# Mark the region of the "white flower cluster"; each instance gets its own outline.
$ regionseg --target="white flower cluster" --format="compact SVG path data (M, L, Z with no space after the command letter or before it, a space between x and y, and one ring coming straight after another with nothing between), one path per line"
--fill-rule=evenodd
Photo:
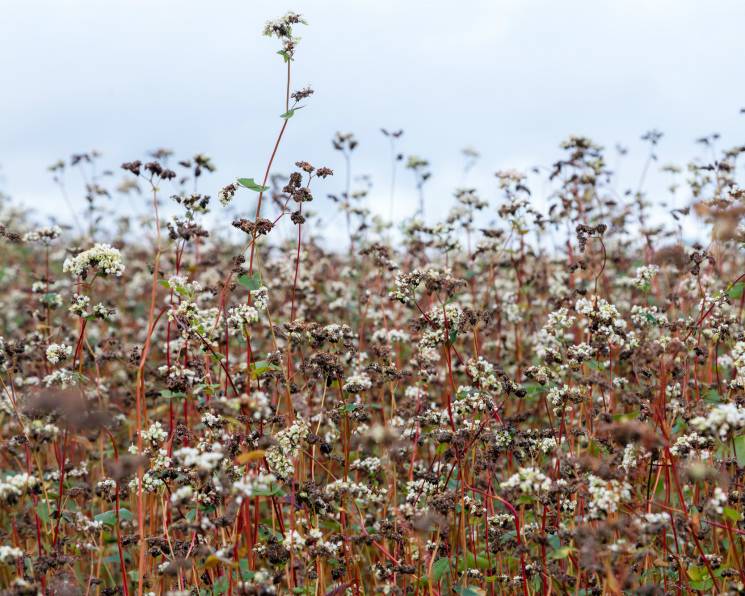
M26 473L22 473L7 477L0 481L0 501L8 503L15 503L21 497L34 491L39 485L39 480L34 476Z
M467 364L467 373L480 388L484 390L495 391L501 390L501 384L496 374L496 370L493 364L489 362L480 355L478 358L469 360Z
M24 242L37 242L48 246L54 240L60 237L62 233L62 229L58 226L53 226L40 228L34 231L25 233L22 238Z
M500 487L504 489L510 489L519 488L524 494L531 495L536 495L550 491L552 484L551 480L538 469L533 467L525 467L520 469L507 480L500 483Z
M513 438L509 431L504 429L500 429L494 433L493 442L496 447L500 449L505 449L510 446L513 442Z
M535 349L538 356L543 360L549 358L554 361L561 361L561 349L566 340L566 334L568 329L574 324L575 318L569 315L567 307L563 307L555 311L549 313L546 324L540 329L534 340Z
M575 403L579 403L582 401L583 397L579 388L577 387L569 387L566 383L560 386L556 386L550 389L546 397L553 407L555 412L559 414L564 410L571 410L570 404Z
M257 309L252 306L244 304L229 308L227 319L228 325L231 330L243 332L250 324L258 322L259 318L259 313Z
M413 481L408 481L406 485L406 502L410 505L416 505L421 499L425 500L438 492L440 487L436 484L421 478Z
M457 419L470 418L469 415L475 412L483 412L492 411L495 407L494 402L486 395L477 389L471 386L459 386L455 398L452 404L453 413L455 414ZM443 418L447 420L447 414L445 411Z
M573 325L575 318L568 314L568 310L565 306L548 314L546 326L549 329L556 335L568 329Z
M509 322L516 324L521 322L523 317L518 302L518 296L514 293L509 293L503 297L501 306L504 318Z
M4 564L12 564L19 560L24 556L24 552L20 549L15 547L6 545L2 545L0 548L0 562Z
M380 504L386 502L387 489L383 488L377 489L374 491L364 484L351 481L346 481L341 479L332 482L325 487L326 494L333 498L338 498L342 495L349 495L355 500L365 504Z
M645 513L634 519L634 525L645 534L652 535L657 533L671 521L669 513Z
M63 264L63 272L67 273L71 273L74 278L85 274L89 269L95 269L99 274L106 275L112 275L120 277L125 269L120 251L104 243L97 243L94 247L80 253L74 257L68 257Z
M151 471L148 471L143 474L142 481L142 488L143 492L152 494L157 492L161 489L165 487L165 483ZM128 484L130 491L134 492L138 490L139 477L135 476Z
M200 448L186 447L182 447L173 453L174 457L185 467L194 468L208 472L218 467L225 457L223 450L223 446L219 443L214 443L211 445L200 445Z
M30 439L36 442L43 443L50 442L56 440L59 435L60 431L59 427L51 423L48 423L38 419L30 420L30 424L26 428L26 433Z
M591 499L588 505L588 511L590 519L602 519L617 511L620 503L631 498L631 486L625 481L619 481L614 479L606 480L591 474L588 478L588 488Z
M638 462L638 458L640 454L641 447L633 443L628 443L624 450L621 466L627 474L636 468Z
M194 301L184 300L178 306L171 308L168 313L168 321L184 321L188 327L181 329L181 334L184 339L188 338L191 332L198 333L203 340L209 341L208 335L215 326L220 311L216 308L200 309Z
M698 453L702 458L706 456L706 451L713 446L713 438L703 436L695 432L692 432L678 437L670 450L672 455L678 457L683 456L687 456Z
M706 507L707 509L716 513L721 516L724 512L723 508L728 502L728 495L718 486L714 488L712 498L707 502Z
M243 397L243 400L249 408L252 418L256 421L266 420L270 418L274 412L271 406L271 401L268 395L264 391L256 390L249 395Z
M192 298L203 289L200 283L196 281L189 281L184 275L172 275L164 284L182 297Z
M381 462L380 458L376 457L367 457L369 458L355 460L350 466L350 469L364 471L370 475L375 474L381 467Z
M103 527L103 522L91 519L82 513L78 511L75 517L75 526L78 531L92 533L98 533Z
M73 294L72 302L68 309L71 314L83 317L89 316L88 308L90 304L90 299L88 296L76 294Z
M415 269L407 273L403 272L397 275L395 282L395 289L389 292L389 296L392 300L396 300L406 305L412 304L415 300L415 291L421 283L425 273L419 269Z
M655 326L659 327L664 325L668 322L666 314L660 311L656 305L647 306L633 305L631 311L630 318L633 324L638 327L644 327Z
M174 505L182 505L186 504L190 502L193 496L193 489L189 484L184 486L180 487L172 493L170 501Z
M238 480L233 483L233 489L238 495L236 500L239 505L242 501L244 497L266 496L271 493L272 489L271 485L277 481L277 477L273 474L269 473L260 472L250 474L243 478Z
M289 428L283 430L277 433L276 438L277 444L270 447L266 452L266 459L271 471L280 479L285 480L291 477L294 472L294 467L292 461L298 454L301 443L307 436L309 432L309 428L304 419L298 417Z
M392 329L388 330L384 329L377 329L371 337L371 341L377 343L385 344L404 343L410 341L410 335L405 331L397 329Z
M739 389L745 387L745 342L739 340L733 347L730 356L732 360L732 366L737 370L736 377L730 383L730 387L734 389Z
M584 342L582 343L570 346L567 351L569 359L577 363L581 363L592 359L595 353L595 349L589 344Z
M544 454L549 454L554 452L558 448L559 444L554 437L543 437L545 438L536 439L531 442L534 448L540 451ZM564 440L562 436L562 443Z
M43 378L43 383L48 387L57 386L63 389L75 384L77 380L76 374L71 371L63 368L56 370Z
M321 530L316 528L311 528L308 533L308 537L307 541L316 553L332 557L336 555L340 546L338 543L327 540L323 540L323 534Z
M251 296L252 303L256 309L262 312L267 310L269 299L269 289L263 285L258 288L250 292Z
M63 344L51 343L46 350L46 359L52 364L56 364L68 358L72 355L72 347Z
M370 377L364 373L350 375L343 386L344 391L352 393L357 393L368 390L372 387L372 383Z
M168 434L159 421L154 421L148 429L142 432L142 440L155 446L166 440Z
M446 335L446 329L452 334L458 330L463 316L463 311L456 303L450 303L445 306L443 313L443 308L438 305L433 306L428 314L430 327L423 332L419 344L420 348L434 348L442 344L449 339Z
M717 436L723 441L734 433L745 429L745 409L733 403L716 404L710 411L707 416L698 416L690 420L690 426L700 433L712 436Z
M576 303L575 308L577 312L600 324L597 331L598 334L608 336L609 340L617 344L623 343L623 339L618 335L624 332L627 326L626 322L620 315L616 307L605 300L601 298L579 298Z
M646 291L648 291L652 281L659 271L659 267L655 265L646 265L648 266L643 266L636 269L636 275L632 280L632 284L637 288Z

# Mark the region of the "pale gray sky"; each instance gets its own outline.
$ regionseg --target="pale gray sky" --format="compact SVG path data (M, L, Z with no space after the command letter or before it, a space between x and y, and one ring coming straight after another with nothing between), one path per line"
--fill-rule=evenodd
M0 54L0 189L43 212L59 213L59 196L45 167L62 156L97 148L111 168L161 146L175 149L180 157L204 151L219 167L201 190L212 193L237 176L260 177L281 119L284 71L276 41L261 36L263 23L292 9L305 15L310 25L297 30L302 37L294 65L294 89L310 83L317 92L292 120L275 169L286 172L293 161L303 159L341 171L342 159L330 149L330 140L336 130L354 132L361 143L353 166L356 174L371 174L375 184L369 203L383 214L388 212L389 159L387 142L378 127L404 128L401 151L429 158L435 175L427 188L432 215L443 209L460 180L461 149L468 144L483 153L468 182L493 195L495 169L551 163L558 155L558 143L571 133L588 135L611 150L617 141L631 148L624 172L635 181L646 151L638 136L653 127L666 133L659 147L660 162L681 162L701 151L693 139L715 131L722 133L722 147L744 142L745 120L738 112L745 103L745 80L743 76L745 3L739 0L461 0L457 1L373 0L299 0L292 4L260 0L4 0L0 6ZM413 176L401 171L396 215L409 215L415 208ZM342 177L327 182L323 190L338 191Z

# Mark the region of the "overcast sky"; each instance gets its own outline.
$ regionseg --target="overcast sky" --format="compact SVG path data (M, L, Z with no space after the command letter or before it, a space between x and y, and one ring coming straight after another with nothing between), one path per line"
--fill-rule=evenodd
M360 142L353 172L371 175L375 184L369 203L383 214L388 212L389 148L378 128L405 129L400 150L430 159L434 175L427 192L432 215L443 209L460 180L463 146L478 148L483 157L468 179L486 195L495 193L493 173L498 169L551 163L558 156L558 143L571 133L588 135L611 150L617 142L630 148L629 160L620 169L635 180L646 152L639 135L654 127L666 133L659 147L660 162L683 162L702 150L693 140L712 131L722 133L722 147L745 142L743 59L745 55L745 3L740 0L460 0L456 1L372 0L300 0L287 6L275 0L4 0L0 8L0 190L44 213L60 213L60 197L45 168L59 158L96 148L104 154L103 164L114 167L159 146L173 148L180 157L204 151L219 167L201 190L212 193L237 176L260 177L281 120L284 70L276 42L260 35L265 21L292 9L305 15L310 25L297 30L302 37L294 64L293 89L310 84L317 92L292 120L276 161L276 170L284 172L299 158L342 171L342 159L330 149L334 131L353 131ZM415 208L413 175L401 171L396 215L409 215ZM326 184L324 190L338 191L340 177ZM80 187L72 185L73 195L80 201Z

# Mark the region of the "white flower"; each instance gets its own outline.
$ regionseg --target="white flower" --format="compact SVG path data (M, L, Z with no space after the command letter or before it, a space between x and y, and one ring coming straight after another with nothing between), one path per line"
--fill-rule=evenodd
M239 505L242 501L244 497L265 496L272 491L272 484L277 481L277 477L273 474L269 473L259 472L250 475L233 483L233 489L238 495L236 500Z
M636 273L636 277L632 279L632 284L639 289L646 290L648 289L651 282L657 274L659 270L659 267L655 265L649 265L637 268Z
M705 434L718 436L722 441L726 440L732 433L739 431L745 428L745 410L736 404L732 403L716 404L711 410L706 417L698 416L690 420L690 425L699 432Z
M294 472L294 467L292 461L298 454L301 442L306 438L310 430L307 424L302 418L298 417L290 427L277 433L276 437L277 445L273 445L267 450L265 456L270 469L278 478L285 480L289 478Z
M521 468L506 481L500 483L501 488L506 489L519 488L524 494L532 495L548 491L551 487L551 480L547 477L539 470L533 467Z
M193 495L193 490L191 486L187 485L179 488L171 494L171 503L175 505L182 503L185 503L190 501Z
M46 359L52 364L56 364L72 355L72 347L64 344L51 343L46 350Z
M614 479L606 480L591 474L588 479L589 485L588 489L590 494L591 499L588 505L589 517L592 519L600 519L605 518L609 514L616 512L620 503L631 498L631 487L626 481L620 482Z
M718 486L714 488L714 491L712 497L707 503L707 508L715 512L720 515L723 514L723 509L728 501L728 497L726 493Z
M48 245L62 234L61 228L57 226L53 226L49 227L44 227L32 232L25 233L22 238L24 242L38 242L44 245Z
M257 309L252 306L245 304L240 305L229 309L227 319L228 324L231 330L242 331L248 326L253 323L256 323L259 319L259 314Z
M269 296L269 292L267 287L262 285L258 288L250 292L253 305L260 311L266 311L268 306Z
M73 277L84 276L89 269L96 269L99 274L104 275L112 275L120 277L125 269L122 259L120 251L104 243L97 243L94 247L80 253L74 257L68 257L63 264L63 271L67 273L71 273Z
M219 465L225 458L223 451L222 445L218 443L214 443L209 451L200 451L200 449L189 447L183 447L173 453L175 458L186 467L191 467L206 471L211 471Z
M372 387L372 383L368 375L364 373L359 373L361 374L350 375L343 387L343 390L352 393L358 393L369 389Z
M0 562L7 564L13 564L24 556L24 552L18 548L6 545L2 545L0 548Z
M148 430L142 432L142 436L143 440L155 445L159 444L167 438L168 434L159 421L154 421L151 425Z
M84 295L74 294L71 304L68 310L70 313L78 316L83 317L89 316L88 308L90 304L90 298Z

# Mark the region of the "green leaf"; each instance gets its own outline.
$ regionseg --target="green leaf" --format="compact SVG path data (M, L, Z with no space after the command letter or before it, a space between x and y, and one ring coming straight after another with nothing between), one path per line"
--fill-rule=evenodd
M244 581L249 581L254 577L255 573L249 569L248 560L246 559L241 559L239 562L239 567L241 576Z
M252 364L251 374L252 378L257 378L261 376L267 372L271 370L281 370L277 365L272 364L267 361L257 361Z
M465 557L458 560L458 571L464 571L468 569L487 569L489 566L488 558L483 554L475 556L472 552L468 551Z
M49 508L46 502L42 500L37 503L36 510L38 517L45 523L49 522L50 517L50 513Z
M708 573L706 567L702 565L697 566L688 566L687 573L690 579L695 582L699 582L703 580L708 577Z
M734 436L734 441L735 455L738 467L745 467L745 435L740 435L735 437Z
M103 513L96 515L94 519L106 525L115 526L117 518L116 511L112 509ZM131 521L133 517L132 513L125 508L119 508L119 519L122 521Z
M730 298L735 300L741 298L745 289L745 282L739 282L732 286L727 292Z
M432 566L432 580L435 584L439 583L444 575L449 572L450 562L448 558L441 557L436 560Z
M720 403L723 401L721 396L716 389L710 389L704 393L704 401L713 404Z
M286 112L282 114L281 115L280 117L286 120L287 120L293 117L295 113L296 109L291 109Z
M161 397L168 399L181 399L187 397L185 393L181 392L174 392L170 390L161 390L160 393Z
M574 550L571 546L564 546L559 548L552 551L549 558L555 560L564 559L568 557L570 553Z
M252 496L265 497L270 497L274 496L279 497L285 496L286 493L278 486L273 488L268 488L254 489L250 492Z
M220 595L224 593L228 590L228 579L226 575L222 577L217 579L213 585L213 595Z
M257 291L261 286L261 279L259 274L260 273L256 272L249 276L245 274L238 277L238 283L247 288L251 291Z
M743 517L741 513L734 509L726 506L723 509L723 515L725 518L735 522L740 521Z
M262 192L267 190L270 188L267 186L263 186L255 182L253 178L239 178L237 181L240 185L251 190L258 192Z
M481 596L485 592L480 588L465 586L454 586L452 590L461 596Z

